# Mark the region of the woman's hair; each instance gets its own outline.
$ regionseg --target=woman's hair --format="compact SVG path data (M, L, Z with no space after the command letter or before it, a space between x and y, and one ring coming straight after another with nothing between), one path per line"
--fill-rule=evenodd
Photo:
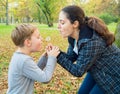
M11 38L13 42L16 46L20 46L20 47L24 46L24 43L25 39L30 39L32 34L33 34L33 33L37 28L35 26L28 24L22 24L20 25L19 25L13 30L11 34Z
M67 6L62 9L63 12L66 13L67 18L69 19L72 24L77 20L79 23L79 28L80 30L82 26L86 24L87 25L91 28L95 30L101 37L106 40L107 45L111 45L115 40L115 38L114 34L109 31L106 24L99 18L95 17L86 17L84 12L83 9L78 6L74 5L69 5L71 6Z

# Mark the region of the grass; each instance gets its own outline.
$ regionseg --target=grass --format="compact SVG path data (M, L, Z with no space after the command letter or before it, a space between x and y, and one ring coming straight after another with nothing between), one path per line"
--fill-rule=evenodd
M114 33L115 33L116 28L117 24L118 23L112 23L108 25L109 30Z
M51 34L51 32L58 33L57 28L57 24L54 24L54 27L49 27L45 24L35 24L40 30L40 32L44 32L45 31L49 34ZM0 24L0 35L2 35L3 36L8 34L11 33L11 32L16 25L10 25L6 26L5 24ZM115 31L117 23L116 25L116 23L112 23L108 25L109 30L113 32ZM49 31L50 31L50 32L49 33Z
M4 34L3 35L10 33L11 31L15 26L13 25L9 25L7 26L3 24L0 24L0 34Z

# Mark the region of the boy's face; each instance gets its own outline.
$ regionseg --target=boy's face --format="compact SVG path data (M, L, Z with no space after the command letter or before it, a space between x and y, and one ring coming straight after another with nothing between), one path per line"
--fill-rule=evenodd
M31 52L36 52L41 50L42 44L42 37L41 37L39 32L37 28L33 33L31 37Z

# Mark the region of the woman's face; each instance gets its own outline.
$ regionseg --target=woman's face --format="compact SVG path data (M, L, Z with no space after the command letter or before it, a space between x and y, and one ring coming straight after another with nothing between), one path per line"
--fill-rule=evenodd
M69 36L72 36L74 31L74 27L72 23L70 21L66 16L66 13L62 11L61 11L59 15L58 29L59 29L61 35L65 38Z

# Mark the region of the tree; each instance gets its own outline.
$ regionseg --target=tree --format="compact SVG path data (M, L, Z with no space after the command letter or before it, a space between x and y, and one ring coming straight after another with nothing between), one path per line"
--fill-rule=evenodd
M46 18L47 23L49 27L53 26L53 21L52 14L51 14L53 9L54 8L50 7L50 0L39 0L39 2L36 2L39 7L45 16Z
M42 12L46 19L46 21L49 27L52 27L53 25L53 21L58 17L58 13L62 7L66 4L67 1L62 2L64 1L61 0L58 0L56 3L56 0L36 0L36 4L37 4L39 8Z
M95 15L99 16L101 14L105 13L113 15L117 14L115 12L117 11L114 11L116 6L116 0L81 0L81 2L80 2L82 7L83 7L86 13L86 14L91 15Z
M119 17L120 17L120 0L116 0L118 1L115 3L117 3L116 10Z
M16 22L21 23L22 22L23 23L27 23L35 21L37 21L37 16L36 18L37 11L37 7L35 2L33 1L35 0L28 0L30 1L26 0L9 0L9 16L10 18L9 19L11 22L12 23Z
M6 9L6 25L9 25L9 16L8 9L9 11L8 6L8 0L0 0L0 2Z
M20 22L25 23L33 22L35 19L36 15L34 14L37 14L37 8L35 3L34 0L28 0L30 1L26 0L22 0L15 2L18 4L16 8L15 6L13 10L14 12L14 14L16 21Z

